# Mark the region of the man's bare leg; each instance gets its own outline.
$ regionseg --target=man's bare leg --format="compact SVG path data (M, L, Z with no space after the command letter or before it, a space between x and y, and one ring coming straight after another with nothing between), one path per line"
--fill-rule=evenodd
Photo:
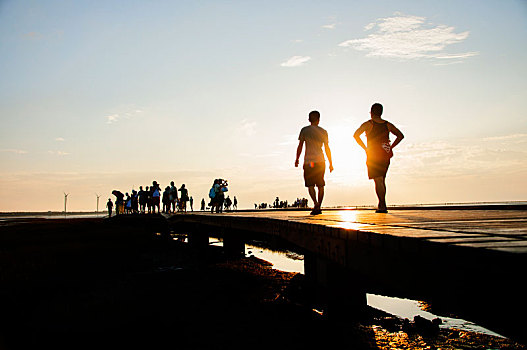
M308 188L308 192L310 196L314 203L314 208L317 208L319 205L317 199L316 191L314 186L309 186Z
M320 209L324 196L324 186L318 186L318 209Z
M375 186L375 190L379 201L378 205L378 209L381 210L386 210L387 207L385 198L386 196L386 192L385 177L380 177L374 178Z

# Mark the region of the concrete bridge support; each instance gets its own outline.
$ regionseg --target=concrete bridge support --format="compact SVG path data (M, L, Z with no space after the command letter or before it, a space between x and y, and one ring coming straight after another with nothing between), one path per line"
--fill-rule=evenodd
M209 243L209 237L208 233L203 230L198 228L199 229L195 229L188 234L188 241L191 247L197 249L203 249L207 247Z
M235 229L225 229L221 227L218 227L203 225L196 223L185 223L185 227L180 227L180 230L184 230L184 232L188 234L188 241L191 247L199 249L206 248L209 244L209 237L219 237L223 239L223 245L225 253L228 258L239 258L245 255L245 243L243 239L243 232Z
M308 284L315 292L316 298L327 306L325 312L329 319L337 321L350 321L359 319L365 315L367 304L366 292L361 278L344 267L328 260L314 253L307 253L304 258L305 269L305 274Z
M186 235L189 245L195 249L203 249L207 247L209 243L209 236L207 231L200 224L194 223L183 222L176 225L172 225L173 231L178 234Z
M245 243L243 239L243 235L241 231L230 229L223 234L223 244L225 253L227 257L236 259L237 258L242 258L245 254Z

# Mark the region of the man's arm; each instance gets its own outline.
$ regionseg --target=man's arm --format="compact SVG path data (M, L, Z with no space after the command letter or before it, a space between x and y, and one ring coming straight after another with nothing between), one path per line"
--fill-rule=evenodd
M298 145L296 154L295 167L298 167L299 163L299 159L302 152L304 140L300 140Z
M331 151L329 146L328 143L324 143L325 152L329 162L329 169L331 173L334 169L332 164L332 160Z
M389 123L388 124L388 130L395 135L396 135L396 140L392 143L391 147L392 149L401 142L404 137L403 133L396 127L393 124Z
M366 152L367 148L366 145L364 143L361 138L362 132L363 134L366 130L366 127L368 123L369 122L365 122L356 130L354 134L354 138L361 148L363 148Z

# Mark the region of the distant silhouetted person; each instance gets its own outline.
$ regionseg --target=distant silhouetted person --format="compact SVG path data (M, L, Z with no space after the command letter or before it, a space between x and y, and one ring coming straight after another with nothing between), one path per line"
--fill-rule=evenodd
M146 209L146 207L148 196L147 194L148 188L147 186L147 191L144 191L141 185L139 188L138 194L138 198L140 211L141 213L145 213Z
M146 196L146 201L148 213L151 213L153 202L152 196L152 192L151 187L147 186L146 186L145 190Z
M154 180L153 183L151 187L150 186L150 191L152 195L152 212L155 213L155 209L157 206L157 211L159 215L160 211L160 206L161 190L158 183Z
M371 119L365 122L355 131L354 136L357 143L366 151L367 161L366 161L369 179L373 179L375 183L375 188L378 199L378 207L376 212L381 213L387 213L386 196L386 185L385 181L388 168L390 164L390 159L393 155L392 149L399 144L404 137L403 133L391 123L380 118L383 112L383 105L376 103L372 105L370 113ZM395 141L390 146L389 133L393 133L396 137ZM366 132L367 147L362 140L361 135Z
M223 210L224 201L225 197L224 198L224 193L228 191L228 184L226 180L222 179L215 179L211 188L209 192L209 196L211 199L211 213L215 212L220 214Z
M205 209L205 207L206 203L204 198L202 198L201 205L201 211L204 211Z
M131 199L131 205L132 213L138 213L138 192L134 190L132 190Z
M190 195L189 202L191 209L192 212L193 210L193 197L191 196Z
M234 196L233 201L233 210L237 210L237 202L238 204L236 196Z
M299 137L299 142L296 154L295 167L298 167L300 156L305 142L306 146L303 168L305 185L308 189L308 192L314 203L314 207L310 215L321 214L321 207L324 195L324 190L325 182L324 178L325 170L325 159L322 147L323 145L329 164L329 169L332 173L333 167L331 153L328 143L328 132L319 126L320 114L317 110L309 113L309 121L312 124L301 129ZM315 190L315 185L318 189L318 197Z
M126 191L125 208L125 212L126 214L130 214L132 209L132 203L130 195Z
M228 195L227 198L226 197L224 202L225 210L230 211L230 208L232 204L232 201Z
M170 187L168 186L167 185L162 195L163 211L163 213L169 213L170 209L170 204L171 206L170 199Z
M185 187L185 183L184 185L183 183L179 190L181 192L180 199L180 209L186 212L186 203L189 199L188 195L188 191Z
M116 215L119 215L123 213L124 209L124 202L123 204L124 195L123 193L117 190L115 190L111 192L116 198L115 203L116 211Z
M171 181L170 191L169 193L170 201L170 205L169 209L171 209L174 213L176 212L178 197L178 192L177 188L174 183L174 181Z
M107 203L106 205L108 209L108 214L110 218L112 214L112 210L114 205L112 201L111 202L111 198L109 198Z
M215 179L210 190L209 191L210 205L211 209L211 213L214 213L214 211L216 207L217 199L217 195L219 192L219 180L217 179Z

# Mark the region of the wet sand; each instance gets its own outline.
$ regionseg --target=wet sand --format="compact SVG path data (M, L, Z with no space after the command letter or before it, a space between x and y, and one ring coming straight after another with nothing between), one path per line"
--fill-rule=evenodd
M440 347L445 349L464 348L498 348L521 349L527 348L505 339L452 330L429 333L372 308L360 321L330 321L312 308L321 309L312 298L303 281L303 275L274 270L264 261L255 258L227 259L221 247L213 246L197 251L165 234L156 234L164 231L163 220L153 218L149 221L90 219L29 219L3 222L0 228L0 290L1 324L0 349L23 349L46 347L75 349L140 347L155 349L167 346L182 349L252 349L320 347L329 348L371 349Z

